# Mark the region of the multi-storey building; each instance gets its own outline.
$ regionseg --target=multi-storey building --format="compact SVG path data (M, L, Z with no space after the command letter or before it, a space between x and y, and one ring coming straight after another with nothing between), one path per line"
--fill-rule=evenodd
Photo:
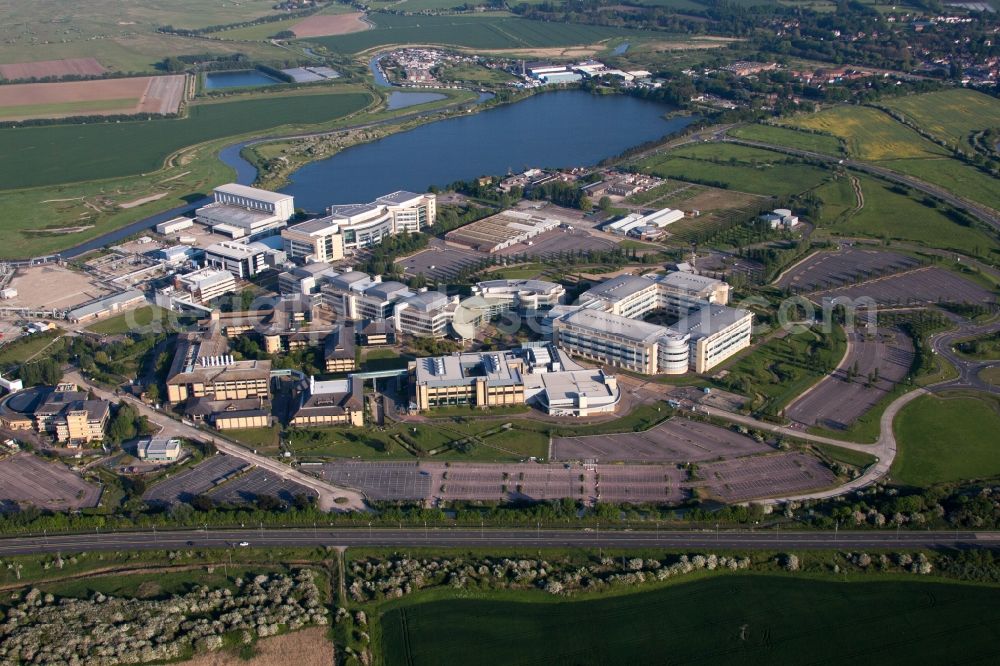
M257 242L251 243L243 243L228 241L211 244L205 250L205 262L208 267L225 270L242 279L248 279L274 266L284 260L284 253L276 252L266 245Z
M49 434L58 441L70 447L76 447L94 441L100 441L104 436L104 430L110 417L110 403L103 400L90 400L86 392L76 391L74 386L60 386L46 395L35 408L33 414L36 429L40 432Z
M203 303L228 293L236 291L236 281L234 275L228 271L210 267L206 267L189 273L175 276L175 288L184 290Z
M729 288L724 282L689 273L677 272L663 276L641 277L623 275L607 281L583 294L579 306L559 308L552 312L547 323L554 343L575 354L643 374L681 374L690 370L704 373L750 344L753 315L749 311L727 307ZM676 323L666 326L645 322L640 319L653 311L662 311L676 318Z
M291 226L282 232L286 252L290 258L300 258L306 261L335 261L356 250L376 245L389 236L406 232L416 232L433 224L436 218L436 196L432 194L418 194L410 192L399 191L381 197L370 203L338 205L328 207L326 216Z
M205 333L189 333L179 336L176 352L167 377L167 400L172 404L178 404L192 398L206 398L217 401L257 398L268 399L271 365L270 360L236 360L229 354L225 338L218 333L217 326Z
M290 420L290 425L298 427L343 425L361 427L364 423L362 379L355 377L343 380L316 381L314 377L310 377L307 389L300 393L299 403Z
M506 311L531 312L549 309L559 304L564 300L566 293L565 289L561 284L539 280L523 279L502 279L479 282L471 288L473 295L484 299L482 306L491 317Z

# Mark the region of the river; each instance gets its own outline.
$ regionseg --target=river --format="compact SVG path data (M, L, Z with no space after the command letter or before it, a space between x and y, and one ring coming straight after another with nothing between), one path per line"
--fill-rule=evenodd
M420 192L432 185L442 185L487 174L498 175L532 167L593 165L628 148L681 130L695 119L690 116L662 117L673 108L661 104L622 95L593 95L581 90L548 92L481 112L430 123L370 143L349 148L327 159L304 166L290 176L288 185L281 191L295 195L296 207L319 213L330 204L367 202L394 190L407 189ZM63 257L73 257L113 243L210 202L207 197L130 224L63 252ZM239 155L246 141L227 146L220 153L220 159L237 171L237 183L250 184L256 179L256 169Z

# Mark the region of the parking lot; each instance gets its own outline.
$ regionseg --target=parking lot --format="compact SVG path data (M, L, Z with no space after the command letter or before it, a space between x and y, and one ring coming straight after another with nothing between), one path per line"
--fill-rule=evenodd
M700 486L707 495L726 502L736 502L802 492L829 487L835 483L836 479L832 472L816 458L797 452L789 452L709 463L699 466L698 473L701 480L692 483L693 486Z
M617 240L594 235L587 231L576 229L555 229L539 235L533 238L530 246L523 243L499 250L495 254L502 256L514 256L527 255L534 258L543 259L556 256L560 254L570 254L579 251L587 252L592 251L608 251L617 247Z
M286 503L292 502L296 495L317 496L317 492L291 481L283 479L272 472L257 467L229 479L207 494L217 502L228 504L243 504L255 502L258 497L266 496L274 497Z
M846 429L882 399L899 382L908 374L914 358L914 350L912 340L902 332L894 329L883 329L878 331L878 335L867 336L859 332L851 332L850 337L852 345L850 356L843 367L822 380L811 390L786 408L785 417L808 426L817 425L837 430ZM849 370L856 365L857 373L853 378L848 378ZM869 377L878 369L878 380L869 382Z
M811 256L784 274L776 283L779 287L791 289L795 292L806 292L821 289L830 289L912 269L918 267L920 262L915 258L893 252L853 247L833 252L820 252Z
M672 462L679 463L703 461L723 457L745 456L772 450L770 446L755 441L749 437L715 425L679 418L673 418L645 432L553 438L551 446L551 457L555 460L566 460L610 462Z
M372 500L415 500L433 504L439 501L539 501L569 498L591 504L598 502L623 503L678 503L687 499L695 488L724 501L744 501L828 487L836 481L833 474L816 458L796 452L744 456L721 461L701 463L693 480L683 466L675 464L452 463L422 462L333 462L303 468L330 482L361 490Z
M434 281L448 280L453 278L466 268L474 266L489 255L471 250L445 246L443 242L435 240L431 244L429 248L398 262L405 274L413 276L422 274L428 279Z
M179 502L188 502L196 496L205 493L246 468L248 464L236 458L222 454L218 454L192 467L156 483L142 496L145 501L156 504L173 504Z
M427 472L421 469L418 463L403 462L395 463L369 463L340 462L326 463L320 466L303 467L304 471L314 471L322 478L331 483L356 489L362 491L372 500L417 500L429 498L431 494L431 478Z
M920 305L944 302L992 303L996 301L995 297L986 289L950 271L937 267L926 267L845 287L810 293L811 300L818 302L828 298L871 299L878 305L883 307Z
M11 503L21 503L30 504L42 509L54 511L66 511L96 506L101 496L101 487L87 482L60 462L49 462L29 453L23 452L8 457L0 461L0 503L7 505Z

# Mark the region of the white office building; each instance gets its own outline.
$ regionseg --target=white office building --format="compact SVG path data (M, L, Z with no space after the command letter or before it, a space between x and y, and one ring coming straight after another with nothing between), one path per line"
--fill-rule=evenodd
M582 294L579 305L558 307L551 312L544 328L551 330L552 341L559 346L583 357L644 374L682 374L688 371L705 372L750 345L753 315L750 311L727 307L730 286L721 281L690 273L677 272L662 276L618 276ZM663 326L641 320L646 314L658 310L679 318L673 325Z

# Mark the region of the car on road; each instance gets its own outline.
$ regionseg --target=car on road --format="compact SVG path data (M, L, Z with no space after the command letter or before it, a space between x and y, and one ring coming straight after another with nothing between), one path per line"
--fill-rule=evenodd
M249 542L245 541L241 541L238 545L241 547L247 547L250 545Z

